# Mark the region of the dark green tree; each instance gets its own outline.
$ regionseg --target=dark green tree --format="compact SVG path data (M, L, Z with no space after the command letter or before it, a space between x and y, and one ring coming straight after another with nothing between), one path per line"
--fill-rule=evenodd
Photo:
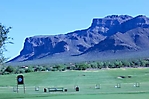
M11 73L14 72L15 69L13 68L15 67L9 66L5 69L4 73L5 72Z
M119 68L123 66L123 65L122 61L117 60L114 62L115 68Z
M126 60L123 60L122 62L122 66L125 67L130 67L131 63L130 65L130 61Z
M109 66L109 62L107 61L105 61L103 65L103 68L108 68Z
M145 60L141 59L143 60L140 60L140 64L142 67L146 67L149 63L149 61Z
M12 38L8 36L9 30L10 32L11 27L6 28L6 27L1 24L0 25L0 64L2 64L6 59L3 54L4 54L5 51L7 51L5 45L9 43L13 44L12 43L11 41L12 39Z
M80 63L75 65L77 71L78 70L85 70L90 67L89 66L87 63Z
M98 62L98 68L101 69L103 68L104 63L102 62Z
M25 69L25 73L33 72L35 70L31 67L27 68L29 69Z
M92 68L98 68L98 63L97 62L94 62L90 63Z
M108 68L115 68L115 66L114 62L109 62Z

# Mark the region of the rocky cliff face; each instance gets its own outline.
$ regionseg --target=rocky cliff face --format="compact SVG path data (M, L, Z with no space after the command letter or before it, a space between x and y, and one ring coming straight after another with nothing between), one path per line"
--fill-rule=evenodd
M126 15L119 15L121 16L115 15L110 15L112 16L107 16L104 18L99 18L93 19L91 26L88 29L75 31L70 33L51 36L37 36L26 38L24 45L24 47L20 53L20 55L15 58L11 60L11 62L16 61L23 61L37 59L42 58L48 56L52 56L56 54L59 54L64 53L71 57L76 56L82 55L88 53L96 51L97 52L112 51L110 52L115 53L118 51L132 51L141 50L142 48L146 49L149 48L149 18L145 16L141 15L134 17L133 17Z

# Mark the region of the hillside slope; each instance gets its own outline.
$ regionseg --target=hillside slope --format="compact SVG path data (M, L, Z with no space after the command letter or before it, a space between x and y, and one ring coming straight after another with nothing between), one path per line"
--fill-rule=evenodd
M107 57L109 55L107 53L118 56L120 53L124 53L129 52L129 54L133 52L133 53L139 51L139 52L143 51L147 51L148 53L149 43L149 18L145 16L141 15L134 17L133 17L126 15L110 15L112 16L107 16L104 18L99 18L93 19L91 26L89 28L82 30L80 30L65 34L41 36L37 36L29 37L25 39L24 46L19 56L9 61L10 62L20 62L39 59L56 57L55 59L60 59L65 61L68 58L73 58L77 61L76 57L81 57L77 59L82 59L84 60L89 59L88 55L98 58L96 55L100 56L100 54L105 53L106 53Z

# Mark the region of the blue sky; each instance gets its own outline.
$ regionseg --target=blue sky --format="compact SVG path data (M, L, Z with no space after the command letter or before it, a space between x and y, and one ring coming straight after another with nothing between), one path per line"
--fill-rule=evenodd
M63 34L77 30L88 28L91 24L93 18L102 18L108 15L123 15L128 14L126 15L136 16L142 14L148 16L149 16L149 0L0 0L0 23L1 23L7 27L11 26L13 28L10 32L9 36L13 38L14 40L13 39L14 44L12 45L8 44L6 47L8 51L6 53L5 51L5 56L11 59L18 55L21 50L22 50L25 38L28 37L36 35L48 35Z

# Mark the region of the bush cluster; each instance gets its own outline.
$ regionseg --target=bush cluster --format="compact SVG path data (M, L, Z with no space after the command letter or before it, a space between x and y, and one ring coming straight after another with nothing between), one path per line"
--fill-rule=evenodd
M96 61L88 62L76 63L62 64L58 64L50 66L46 65L48 66L40 66L42 65L35 66L20 66L16 67L10 66L6 66L2 68L1 68L0 72L2 75L11 74L29 73L31 72L48 71L57 71L74 70L79 70L94 69L111 68L116 68L129 67L133 68L142 67L149 67L149 59L140 59L138 60L122 60L106 61Z

